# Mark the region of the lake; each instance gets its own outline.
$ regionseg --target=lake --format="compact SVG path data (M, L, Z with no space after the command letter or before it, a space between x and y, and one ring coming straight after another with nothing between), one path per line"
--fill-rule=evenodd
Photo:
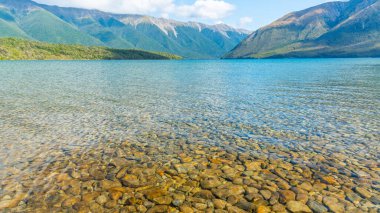
M380 59L286 59L282 60L144 61L0 61L0 208L16 211L87 211L98 212L116 210L129 211L171 212L180 209L184 212L192 208L201 211L223 209L230 212L266 210L275 212L300 210L307 211L327 210L339 212L377 212L380 202Z

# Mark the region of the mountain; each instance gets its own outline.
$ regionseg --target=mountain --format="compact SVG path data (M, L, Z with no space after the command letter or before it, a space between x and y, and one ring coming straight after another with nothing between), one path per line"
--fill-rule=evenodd
M245 30L235 29L224 24L214 25L206 25L201 23L189 22L181 22L168 19L150 17L150 16L118 14L109 13L96 10L90 10L75 8L66 8L39 4L29 0L0 0L0 37L15 37L36 40L44 42L68 44L78 44L94 46L105 46L113 48L125 48L142 49L152 51L168 52L190 58L201 58L205 59L221 57L235 46L247 36L249 32Z
M380 0L352 0L347 2L333 2L327 3L297 12L291 13L267 26L255 31L223 58L272 58L295 57L380 57Z
M77 45L53 44L33 41L11 38L0 38L0 60L72 60L122 60L132 59L136 60L143 59L148 59L152 60L157 59L163 60L164 59L181 59L181 57L174 55L165 53L151 52L136 50L129 50L113 49L105 47L93 47Z

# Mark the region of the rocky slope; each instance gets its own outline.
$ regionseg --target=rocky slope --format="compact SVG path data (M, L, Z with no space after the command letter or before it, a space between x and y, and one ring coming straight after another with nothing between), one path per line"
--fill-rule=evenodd
M230 52L224 58L267 58L290 57L380 57L380 0L352 0L347 2L332 2L313 7L302 11L291 13L276 21L271 24L256 31L249 36Z

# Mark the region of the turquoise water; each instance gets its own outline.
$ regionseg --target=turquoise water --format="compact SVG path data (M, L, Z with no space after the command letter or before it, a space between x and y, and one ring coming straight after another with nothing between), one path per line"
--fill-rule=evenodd
M58 189L53 177L59 173L65 174L68 167L83 171L86 161L97 162L106 168L113 157L125 152L124 160L139 161L148 158L148 164L168 165L178 162L177 156L180 152L201 160L200 156L205 147L218 147L231 153L227 158L242 153L266 162L268 169L275 168L274 159L301 166L293 171L290 183L294 185L294 173L306 174L302 179L313 182L320 178L321 174L332 175L349 188L363 184L374 195L370 205L359 204L363 212L378 202L374 197L378 195L380 136L380 59L290 59L283 60L167 61L28 61L0 62L0 180L0 199L7 203L9 198L16 199L20 192L28 193L29 198L19 204L20 212L48 205L51 200L42 189L51 187ZM131 141L132 145L125 149L125 141ZM312 171L314 176L308 176L303 170ZM345 193L333 187L328 191ZM214 152L207 159L218 157ZM345 210L349 211L353 204L347 205ZM48 204L39 203L46 198ZM145 158L135 158L143 153ZM89 173L81 172L82 177Z

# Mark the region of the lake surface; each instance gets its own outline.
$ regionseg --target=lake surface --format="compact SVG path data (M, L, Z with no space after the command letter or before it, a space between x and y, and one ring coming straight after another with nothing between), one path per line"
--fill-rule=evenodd
M215 171L214 178L228 185L243 186L244 190L236 195L251 204L261 199L264 204L255 204L257 209L261 205L271 209L282 208L292 209L287 200L281 200L283 190L294 191L298 198L302 193L294 189L298 187L305 191L307 200L295 199L315 211L315 203L327 209L341 208L345 211L375 211L379 209L380 169L380 59L292 59L286 60L164 61L33 61L0 62L0 180L0 207L16 200L15 211L59 209L74 210L89 209L94 212L112 209L123 209L127 212L132 212L134 208L158 208L160 203L143 192L140 199L138 187L156 186L178 177L202 184L199 189L212 191L212 196L232 204L224 209L234 208L245 209L217 192L223 189L203 186L204 171ZM124 195L111 205L112 197L102 185L105 179L125 188ZM91 200L83 199L87 191L83 185L90 181L101 186L88 191L100 193ZM187 197L183 205L200 210L217 208L207 203L205 209ZM195 192L184 192L182 188L169 187L171 199L176 200L176 194L184 193L192 198ZM154 203L150 206L143 203L129 203L125 197L131 189L131 197ZM182 204L178 206L170 202L161 205L168 209L180 209ZM155 169L154 185L149 179L153 175L144 173L148 168ZM101 203L96 197L105 195L110 202ZM125 180L126 173L132 175L135 185ZM289 187L278 185L278 178L284 180ZM123 165L129 166L125 173L120 175ZM319 190L316 184L326 184L326 188ZM260 195L252 199L246 197L251 193ZM278 202L271 201L276 194L281 198ZM262 194L263 189L270 192L269 198ZM253 193L246 187L255 187L258 191ZM245 182L247 178L256 183L251 185ZM301 186L305 182L313 188ZM166 173L157 175L159 169ZM136 168L140 168L138 174L134 174Z

